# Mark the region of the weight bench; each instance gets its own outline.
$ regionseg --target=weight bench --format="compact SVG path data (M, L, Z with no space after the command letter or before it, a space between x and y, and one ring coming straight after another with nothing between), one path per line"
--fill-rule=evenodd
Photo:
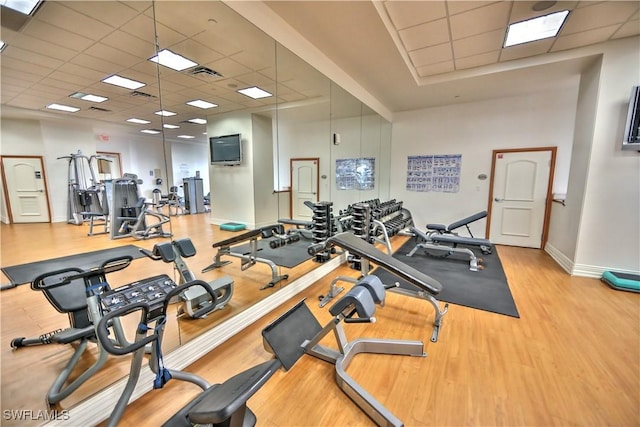
M406 256L412 257L420 249L424 249L426 255L431 255L428 250L444 251L444 254L438 255L441 257L446 257L456 253L462 253L469 256L469 268L472 272L484 268L481 264L482 258L477 258L475 254L471 249L456 246L460 244L479 247L484 254L491 253L492 244L488 239L460 236L455 234L425 233L414 227L410 227L410 230L416 238L423 240L415 246Z
M348 396L379 426L403 426L402 422L352 378L346 371L355 356L362 353L419 356L424 358L424 345L422 341L361 338L348 342L342 323L374 323L376 306L384 301L385 287L377 276L367 276L362 282L358 282L348 293L334 304L329 310L333 318L323 328L303 300L267 326L262 332L264 346L267 351L275 355L285 370L290 370L303 354L308 354L335 365L336 373L336 381L341 390ZM332 333L336 340L338 350L319 344L321 340Z
M439 302L435 297L442 291L443 286L440 282L393 257L379 250L359 237L350 232L343 232L329 238L325 242L309 246L308 250L311 255L324 250L332 246L338 246L347 251L352 255L356 255L377 265L405 280L414 286L415 290L398 287L392 287L390 291L413 297L427 300L435 309L434 329L431 338L432 343L437 341L442 322L442 318L448 309L448 304L445 304L444 309L440 309ZM343 289L341 289L336 293L332 282L332 298Z
M269 232L273 233L274 226L268 226L245 232L239 235L214 243L211 247L219 249L214 258L214 262L202 270L203 273L230 263L230 261L222 261L221 257L225 255L240 258L241 262L241 270L244 271L259 263L267 264L271 269L273 279L259 289L262 290L273 287L281 281L288 279L288 275L279 275L277 271L277 266L273 261L263 258L257 257L258 247L258 237L265 237ZM232 245L248 241L249 241L250 251L245 253L234 252Z
M454 222L448 225L438 224L427 224L426 228L432 232L442 233L451 233L455 230L463 226L465 226L471 237L473 236L469 227L471 223L479 220L486 217L489 213L486 211L482 211L462 219Z

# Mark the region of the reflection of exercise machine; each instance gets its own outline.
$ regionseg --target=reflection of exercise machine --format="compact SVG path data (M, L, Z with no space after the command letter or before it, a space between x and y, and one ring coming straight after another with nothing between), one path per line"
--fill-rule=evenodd
M122 178L114 180L112 188L111 239L115 239L127 237L132 237L139 240L144 240L159 237L171 237L171 233L164 230L162 226L170 221L169 217L150 208L154 204L151 202L146 202L145 198L140 196L138 185L143 182L134 174L125 174Z
M278 226L269 226L261 228L254 229L213 244L213 248L217 248L218 250L214 258L214 262L202 270L203 273L212 269L221 267L230 263L230 261L222 261L221 256L228 256L240 258L241 262L241 270L244 271L252 267L258 263L266 264L271 268L272 274L272 279L265 285L260 288L262 290L273 287L282 280L288 279L288 275L279 275L276 264L272 261L268 259L258 257L258 238L267 236L273 233L273 228ZM249 250L243 253L235 252L231 245L242 243L249 240Z
M31 284L32 289L41 291L57 311L69 315L70 328L55 331L35 339L18 338L12 339L11 346L15 349L28 346L48 344L71 344L75 346L73 355L51 386L46 397L47 406L58 404L76 390L103 366L109 354L100 346L98 346L98 355L93 364L80 373L75 370L85 353L89 353L88 346L89 342L96 342L95 328L100 315L99 296L111 290L105 277L109 273L121 270L129 266L132 260L130 255L105 261L101 266L85 271L78 268L65 268L40 275ZM108 325L114 329L116 341L125 339L121 324L117 321Z
M440 282L376 248L350 232L345 232L333 236L323 243L309 246L309 254L325 251L328 247L337 246L347 251L351 254L373 263L410 283L413 288L409 289L401 287L392 287L390 291L408 296L426 300L432 305L435 310L434 328L431 338L432 343L437 341L443 317L448 310L448 304L445 304L444 308L440 309L439 302L435 297L442 291L443 286Z
M85 221L89 221L89 230L88 235L101 234L106 234L108 230L109 205L107 199L105 185L97 179L92 163L94 159L99 159L109 161L109 159L95 155L88 157L83 155L79 149L77 153L66 156L58 157L58 159L68 159L68 213L67 222L76 225L82 225ZM96 221L101 221L104 226L104 231L95 233L93 229Z
M217 426L250 426L255 424L256 418L246 405L247 400L276 372L281 364L276 360L271 360L253 367L231 378L222 384L212 386L203 378L191 373L169 369L164 366L161 348L168 307L172 299L194 286L199 286L206 290L213 301L216 299L215 292L206 282L196 280L182 285L176 285L167 275L160 275L135 282L118 288L103 298L105 314L99 321L97 332L100 343L109 353L120 356L132 354L131 368L126 385L107 422L107 426L116 426L120 420L136 387L141 372L146 346L151 345L151 351L148 363L150 370L157 375L154 381L154 389L162 388L171 378L193 383L204 391L166 422L164 426L190 426L196 424L203 424ZM110 340L108 328L111 322L129 315L139 316L134 341L115 343ZM202 317L214 309L215 303L202 308L195 313L195 317Z
M492 243L487 239L473 237L469 225L471 223L486 217L488 212L482 211L448 225L438 224L427 224L427 228L428 232L424 232L414 227L410 228L411 233L420 241L416 245L406 256L414 256L418 250L423 249L425 254L429 256L442 258L450 256L455 253L461 253L469 256L469 269L475 272L484 267L481 265L482 259L477 257L471 249L464 247L458 247L458 245L474 246L479 248L483 254L490 254L492 251ZM453 231L464 226L468 229L470 237L464 236L460 236Z
M274 354L285 369L289 370L303 354L308 354L335 365L336 373L336 383L378 426L403 426L402 422L345 372L354 357L363 353L420 356L425 356L423 342L415 341L362 338L348 342L342 323L374 323L375 304L384 304L385 288L376 276L369 276L359 282L328 310L335 317L322 327L303 300L265 328L262 333L266 350ZM336 339L338 350L319 344L322 339L332 333Z
M184 284L196 280L195 274L189 269L183 258L195 256L196 250L190 238L183 238L169 242L165 242L154 245L153 250L140 249L141 252L153 260L161 260L166 263L174 263L175 268L178 272L180 277L179 284ZM178 311L179 315L185 313L193 318L196 312L205 307L214 303L204 288L197 286L193 286L184 291L180 296L183 305ZM224 308L231 298L233 294L233 290L234 280L229 276L224 276L208 283L216 295L215 306L211 311Z

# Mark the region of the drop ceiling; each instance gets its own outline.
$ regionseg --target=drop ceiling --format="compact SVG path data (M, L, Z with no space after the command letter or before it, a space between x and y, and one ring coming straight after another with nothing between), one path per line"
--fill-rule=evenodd
M134 117L153 121L145 127L162 128L161 118L153 113L161 108L178 113L164 122L182 126L177 130L165 130L168 138L190 133L202 142L206 126L184 123L188 119L239 110L268 108L274 104L302 102L324 97L326 88L311 72L280 69L277 96L254 101L236 92L238 88L257 85L276 94L274 55L274 42L219 1L159 1L154 5L147 1L44 1L33 18L16 23L3 8L1 38L7 45L0 58L2 117L18 116L27 112L44 117L69 117L70 113L50 113L43 107L54 102L82 108L74 117L115 125L139 135L140 125L126 124L125 120ZM513 94L531 88L547 88L580 72L584 58L515 68L508 67L529 58L549 56L584 46L640 34L639 1L560 2L541 12L531 10L535 2L521 1L267 1L266 5L333 61L392 112ZM572 11L558 37L505 49L501 48L508 23L563 9ZM176 72L148 61L155 53L154 30L160 48L168 48L219 74ZM147 83L138 93L99 82L114 73ZM109 97L107 102L96 104L68 97L76 91ZM201 110L184 103L198 98L220 105L213 110Z

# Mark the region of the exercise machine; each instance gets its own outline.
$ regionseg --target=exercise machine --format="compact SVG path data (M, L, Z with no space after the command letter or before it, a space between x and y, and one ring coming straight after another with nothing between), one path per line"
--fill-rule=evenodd
M162 342L168 306L174 298L195 286L205 289L214 303L200 308L193 316L202 317L215 309L216 292L206 282L198 280L178 285L166 275L159 275L140 280L120 287L102 297L104 316L98 321L97 335L100 343L109 353L118 356L131 355L131 363L130 374L120 397L107 422L108 427L116 426L121 419L138 382L147 346L152 347L147 365L156 376L153 385L154 389L160 389L171 379L190 382L202 389L201 393L166 422L164 426L170 427L199 425L228 426L253 426L256 422L256 418L246 405L247 400L279 369L280 363L276 360L267 361L238 374L219 385L210 385L204 378L188 372L166 368L163 361ZM109 336L109 324L128 315L139 317L134 340L130 342L113 342Z
M212 244L213 248L217 250L213 263L203 269L203 273L226 265L231 263L231 261L221 261L222 256L229 256L241 259L241 270L244 271L252 267L258 263L261 263L269 266L272 273L272 277L270 281L259 289L262 290L273 287L278 283L284 280L288 279L288 275L279 275L277 266L273 261L264 258L258 257L258 239L273 235L274 226L268 226L260 228L254 229L218 242ZM232 245L249 241L249 251L242 253L236 252Z
M400 287L391 287L389 291L428 301L435 309L434 327L431 337L431 342L437 342L444 314L448 311L448 303L442 310L436 296L442 291L443 286L440 282L376 248L350 232L343 232L332 237L323 243L309 246L308 250L310 255L319 251L326 251L328 247L337 246L348 252L372 263L405 280L411 284L411 289Z
M93 364L82 371L72 376L83 356L88 350L88 344L96 341L96 325L100 315L99 297L111 290L106 278L107 274L121 270L129 266L132 260L130 255L107 260L95 269L85 270L77 268L65 268L40 275L30 284L33 290L42 291L47 299L57 311L69 315L70 328L54 331L38 338L28 339L23 337L12 339L11 346L15 349L28 346L48 344L72 344L75 348L72 357L54 381L46 395L46 402L49 408L59 403L70 395L98 371L102 368L108 357L108 353L98 344L98 355ZM124 333L118 320L108 325L115 331L115 340L124 340Z
M106 195L106 185L98 180L92 162L97 159L111 161L107 158L95 155L88 157L79 152L59 157L57 159L68 159L68 186L67 223L81 226L85 221L89 221L89 236L96 234L106 234L108 230L109 204ZM97 221L101 221L104 227L103 232L93 232Z
M363 353L402 355L425 357L423 342L417 341L361 338L348 342L342 323L374 323L375 319L376 304L383 304L385 297L385 287L376 276L368 276L360 281L328 310L334 317L323 328L303 300L298 303L284 314L266 327L262 332L264 346L266 350L275 355L285 369L289 370L304 353L336 365L336 382L343 392L349 396L378 426L403 426L402 422L360 385L346 372L353 358ZM338 350L323 345L319 342L329 334L333 334L336 340Z
M190 238L183 238L168 242L164 242L155 244L152 251L144 249L139 249L143 254L152 259L158 261L160 260L166 263L173 263L175 269L179 275L179 284L181 285L196 280L195 274L189 269L183 258L187 258L196 255L196 250ZM190 318L195 318L195 314L204 307L213 304L214 302L204 288L196 286L192 286L179 296L182 304L178 311L178 315L187 314ZM215 306L211 311L223 309L230 300L233 294L234 280L229 276L226 276L207 282L216 295Z

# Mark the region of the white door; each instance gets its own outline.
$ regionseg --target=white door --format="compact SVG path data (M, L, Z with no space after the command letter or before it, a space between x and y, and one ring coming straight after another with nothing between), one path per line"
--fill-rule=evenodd
M313 210L304 204L308 202L314 203L318 201L318 167L319 159L291 159L291 194L292 200L291 204L292 210L292 219L307 221L312 221Z
M496 152L494 162L494 179L491 206L490 232L489 239L495 244L537 248L541 248L547 202L548 185L551 171L552 151L529 151L527 152Z
M13 223L25 223L50 222L50 217L47 199L46 186L41 158L23 157L2 157L4 178L9 199L9 206Z

